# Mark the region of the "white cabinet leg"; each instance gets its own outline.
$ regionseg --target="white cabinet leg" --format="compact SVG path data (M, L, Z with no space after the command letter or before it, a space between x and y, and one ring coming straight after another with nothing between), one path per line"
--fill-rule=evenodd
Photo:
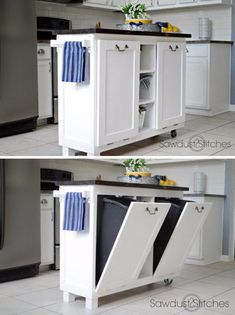
M98 298L94 298L92 299L86 298L86 309L93 310L97 308L98 308Z
M63 292L63 301L67 303L70 303L75 301L76 297L76 296L68 292Z
M76 152L76 151L66 147L62 147L62 152L63 156L75 156Z

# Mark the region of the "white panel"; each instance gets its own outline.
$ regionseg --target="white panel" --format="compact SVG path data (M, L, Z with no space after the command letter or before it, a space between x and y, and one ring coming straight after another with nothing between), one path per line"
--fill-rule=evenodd
M207 94L208 88L208 57L187 57L186 70L186 108L193 108L208 109L208 92Z
M184 122L184 113L185 101L184 97L185 81L185 70L184 65L185 49L185 45L183 44L168 42L170 43L158 43L157 50L158 50L157 57L157 92L158 114L157 112L158 120L158 124L157 128L161 129L162 128L168 127L171 125L180 123Z
M178 272L183 264L188 254L194 240L198 232L202 226L206 219L210 211L212 204L210 203L201 204L199 203L187 203L183 212L180 218L169 242L158 266L154 275L155 279L166 276L168 279L170 275Z
M98 83L98 115L97 119L98 127L98 145L103 145L128 138L137 135L138 129L138 94L139 89L138 82L139 65L140 43L127 41L111 41L101 40L99 42Z
M139 203L135 202L131 204L116 240L109 257L96 290L100 294L103 292L128 284L137 279L150 252L157 235L168 212L171 204L145 203ZM148 208L152 214L145 210ZM156 207L158 210L155 212Z
M46 265L53 264L54 262L54 211L52 210L41 210L41 263L42 265Z

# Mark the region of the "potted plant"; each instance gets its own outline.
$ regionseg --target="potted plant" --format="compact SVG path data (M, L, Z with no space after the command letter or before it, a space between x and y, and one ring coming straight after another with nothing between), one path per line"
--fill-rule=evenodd
M152 20L149 19L149 14L148 16L146 6L145 4L138 1L136 3L136 1L127 4L121 8L122 11L125 15L126 19L125 23L127 24L134 23L148 24L152 24Z
M131 177L129 176L138 177L144 177L151 176L151 172L150 174L146 165L146 161L143 159L128 159L123 162L124 167L125 165L126 171L125 175Z

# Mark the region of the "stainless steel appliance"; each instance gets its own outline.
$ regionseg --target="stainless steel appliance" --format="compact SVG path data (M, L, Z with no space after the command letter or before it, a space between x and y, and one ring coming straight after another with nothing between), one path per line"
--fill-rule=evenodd
M36 48L37 44L36 31L36 24L35 1L29 0L1 0L0 3L0 137L11 135L32 130L36 128L38 113L37 75L37 59Z
M0 160L0 282L10 281L24 278L36 275L39 271L40 257L40 168L39 161L35 160Z
M50 42L51 39L56 39L56 35L59 31L72 29L72 22L69 20L57 18L45 17L37 17L37 36L38 42ZM55 48L52 48L52 98L53 118L48 120L50 121L48 122L57 124L58 122L58 83L57 60L57 52ZM43 53L41 50L39 54Z
M53 194L54 189L55 190L59 190L59 183L68 182L73 180L73 173L67 171L52 169L47 169L43 168L42 170L41 168L41 192L45 192ZM55 221L54 228L54 264L50 267L55 270L59 270L60 268L60 211L59 202L58 198L54 198L54 223Z

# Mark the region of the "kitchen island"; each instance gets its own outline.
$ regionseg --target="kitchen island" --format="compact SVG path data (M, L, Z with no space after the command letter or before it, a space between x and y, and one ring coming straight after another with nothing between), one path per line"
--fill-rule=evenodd
M176 130L184 126L185 118L185 64L186 48L185 39L192 35L177 33L164 33L103 29L85 29L83 30L73 30L68 34L59 34L56 41L52 41L51 45L58 48L59 98L59 143L63 148L63 155L74 155L76 151L82 151L90 155L98 155L102 152L126 145L171 131L172 137L176 137ZM63 57L64 44L69 41L80 42L88 51L88 70L86 82L80 83L62 83Z
M71 301L77 296L86 297L86 307L92 309L98 307L98 298L115 293L161 281L170 284L173 278L178 275L195 237L210 212L211 204L207 203L192 203L182 201L184 192L189 190L184 187L170 187L155 185L101 181L81 181L64 183L54 194L55 197L60 198L61 224L61 261L60 284L61 289L64 293L64 301ZM83 232L74 232L62 230L66 194L71 192L81 193L87 201L87 214L86 227ZM175 203L182 206L179 216L175 222L174 228L169 235L167 241L162 240L165 244L161 257L156 258L163 245L159 246L159 235L162 234L162 229L167 227L170 219L169 214L177 208L171 207ZM113 237L113 242L109 243Z

